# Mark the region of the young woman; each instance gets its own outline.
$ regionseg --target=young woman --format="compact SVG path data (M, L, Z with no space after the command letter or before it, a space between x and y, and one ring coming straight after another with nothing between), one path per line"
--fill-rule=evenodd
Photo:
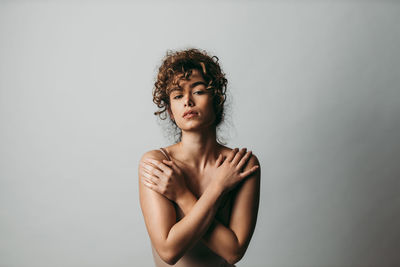
M184 51L168 52L159 70L153 93L153 100L161 110L156 115L168 114L172 123L176 126L180 133L178 142L170 146L147 152L142 156L139 166L139 181L140 203L146 226L152 245L152 251L156 266L232 266L242 258L248 246L256 224L259 203L260 181L260 169L257 157L245 149L231 149L217 142L216 127L222 122L227 81L219 66L217 57L210 57L207 52L196 49L189 49Z

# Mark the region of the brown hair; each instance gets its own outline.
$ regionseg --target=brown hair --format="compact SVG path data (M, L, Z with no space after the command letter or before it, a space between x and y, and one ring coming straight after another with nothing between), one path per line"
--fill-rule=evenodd
M219 61L218 57L209 55L206 51L193 48L184 50L178 51L168 50L159 68L157 78L154 84L153 95L153 101L161 110L154 112L154 115L158 116L164 121L167 117L167 110L170 109L170 101L169 97L172 88L178 85L181 79L189 79L193 69L199 70L207 84L206 90L212 90L213 100L213 105L216 117L215 122L215 126L217 126L223 121L224 115L224 105L226 98L226 94L227 80L218 62ZM181 74L183 75L177 79L174 78Z

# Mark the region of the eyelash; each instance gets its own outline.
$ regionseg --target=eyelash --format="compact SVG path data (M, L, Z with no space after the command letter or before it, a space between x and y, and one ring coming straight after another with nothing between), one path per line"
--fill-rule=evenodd
M198 93L202 94L205 92L203 91L197 91L194 93ZM175 99L179 99L176 97L180 96L179 97L183 95L177 95L173 98Z

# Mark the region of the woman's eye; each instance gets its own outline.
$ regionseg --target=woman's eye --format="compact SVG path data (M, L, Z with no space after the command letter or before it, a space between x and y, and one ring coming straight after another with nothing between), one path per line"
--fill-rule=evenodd
M202 94L206 93L202 90L194 92L194 94ZM172 98L174 99L178 99L182 97L182 95L177 95Z

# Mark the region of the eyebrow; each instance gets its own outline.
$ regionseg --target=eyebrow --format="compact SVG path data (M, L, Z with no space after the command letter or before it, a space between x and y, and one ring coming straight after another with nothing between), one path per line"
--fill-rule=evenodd
M202 85L206 86L206 83L202 81L197 81L195 82L190 85L190 89L191 89L197 86L198 85L202 84ZM171 93L175 91L182 91L184 90L180 87L174 87L176 88L172 88L170 92Z

